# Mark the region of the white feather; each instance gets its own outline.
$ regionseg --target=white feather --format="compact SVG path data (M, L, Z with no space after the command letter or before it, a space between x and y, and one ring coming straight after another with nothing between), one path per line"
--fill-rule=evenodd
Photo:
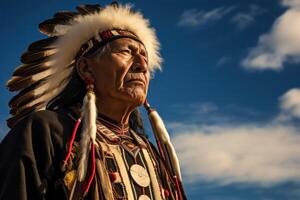
M92 92L87 92L87 93L84 98L83 102L82 111L83 124L81 136L80 145L81 152L79 156L78 177L79 182L83 181L87 173L88 161L89 150L91 142L95 143L96 133L96 118L97 114L95 94Z
M170 161L175 172L180 181L182 181L182 177L181 176L179 160L178 161L177 155L175 151L174 147L171 142L168 132L163 122L163 121L157 112L158 111L152 110L148 115L150 120L153 131L156 136L160 141L160 142L166 146L167 154L168 154L171 160Z

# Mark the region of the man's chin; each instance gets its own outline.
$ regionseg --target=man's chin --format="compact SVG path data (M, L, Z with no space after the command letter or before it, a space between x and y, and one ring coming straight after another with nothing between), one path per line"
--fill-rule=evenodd
M127 90L126 93L126 97L127 101L132 103L133 104L137 106L139 106L143 104L146 98L146 94L145 94L144 90L143 90L139 88L136 88L132 90Z

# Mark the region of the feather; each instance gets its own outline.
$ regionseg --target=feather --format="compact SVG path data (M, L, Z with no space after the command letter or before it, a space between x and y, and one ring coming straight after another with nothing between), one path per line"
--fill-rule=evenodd
M56 49L45 49L47 50L37 51L28 51L24 53L21 57L21 62L23 62L25 64L29 64L33 62L42 61L47 58L51 56L55 55L55 52L56 54L58 50Z
M34 90L38 87L42 87L43 83L43 80L41 80L22 90L16 95L13 97L11 99L8 104L10 106L8 107L13 107L17 106L21 101L22 103L22 99L30 99L32 95L33 98L35 94L34 95Z
M51 75L51 69L38 73L31 76L21 77L23 76L14 76L7 82L7 86L10 92L11 91L17 91L21 90L30 86L36 82L46 78L50 76L48 75Z
M59 86L55 86L54 88L50 88L48 83L43 80L37 83L40 83L38 84L33 84L31 87L23 89L20 93L10 100L9 105L11 108L23 106L27 104L30 104L35 101L50 101L53 97L51 96L67 84L69 80L69 76L67 78L59 82L58 83Z
M26 113L30 112L34 110L38 110L38 109L43 107L45 106L45 102L37 102L37 103L29 105L26 105L22 107L18 107L10 110L10 114L13 115L22 115Z
M31 101L29 101L12 108L10 114L15 115L19 113L21 113L35 106L40 104L41 103L45 103L45 106L51 99L53 95L53 93L56 93L59 88L56 88L52 90L48 90L48 91L43 93L43 94L38 95Z
M96 127L96 119L97 115L96 102L96 98L94 92L90 91L88 91L84 98L82 108L82 114L83 124L80 143L81 149L79 160L78 173L78 179L79 181L83 181L86 175L87 168L88 164L88 158L89 146L90 142L94 143L95 145L96 132L97 128Z
M62 11L58 12L54 14L54 18L69 20L71 20L80 14L78 14L78 13L70 11Z
M19 91L31 86L35 83L43 80L49 82L48 80L52 78L52 79L51 83L49 87L51 88L58 87L60 82L61 81L66 79L69 78L72 73L75 69L74 66L74 62L72 62L72 63L63 69L59 71L55 71L51 68L45 69L45 70L35 74L33 74L29 76L14 76L9 80L8 80L6 85L9 91ZM56 79L54 81L53 75ZM55 84L53 84L54 82L55 81Z
M83 4L85 5L80 5L76 7L76 8L80 14L84 15L91 14L96 13L94 12L99 12L101 10L101 6L98 4L90 5L92 4Z
M66 77L66 78L62 80L58 80L58 86L53 87L53 88L49 87L49 84L43 80L39 81L40 83L39 85L33 84L34 89L30 90L26 88L21 92L23 93L27 92L28 93L19 96L19 98L14 98L13 101L11 99L10 103L12 110L14 110L19 109L19 113L20 112L25 108L33 107L34 106L40 102L48 102L64 88L67 84L69 80L69 77ZM14 112L10 114L17 113L15 112Z
M71 23L68 19L64 18L54 18L46 20L39 24L39 29L41 33L42 31L42 33L47 35L51 35L55 34L56 30L55 32L55 26L60 25L70 25Z
M116 1L114 1L110 3L110 5L116 8L120 7L119 6L118 2Z
M51 66L52 61L47 61L45 62L38 62L27 64L19 65L21 66L17 67L13 74L13 76L23 76L21 77L30 76L36 74L49 69Z
M148 116L150 120L152 128L156 138L158 138L162 145L163 145L163 149L165 154L165 157L169 159L165 161L170 163L169 165L173 170L173 171L180 181L182 180L180 169L179 161L176 154L175 150L170 140L170 138L162 119L161 118L157 112L157 111L153 110L152 108L150 112L148 112Z
M59 37L53 36L55 37L51 37L36 41L29 45L28 50L30 51L34 51L44 49L51 49L56 48L56 47L55 43L58 38Z

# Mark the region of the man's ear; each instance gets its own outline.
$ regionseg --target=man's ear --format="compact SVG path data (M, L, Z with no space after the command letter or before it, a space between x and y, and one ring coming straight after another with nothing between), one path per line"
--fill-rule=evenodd
M93 73L92 72L91 65L89 64L89 60L87 58L83 57L81 58L77 61L76 68L76 70L78 74L81 78L83 80L89 80L94 81Z

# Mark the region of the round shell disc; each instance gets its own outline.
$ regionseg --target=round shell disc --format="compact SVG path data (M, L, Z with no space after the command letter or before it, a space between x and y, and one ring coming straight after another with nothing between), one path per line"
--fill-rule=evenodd
M149 186L150 182L149 174L148 173L146 169L140 165L136 164L135 164L130 167L130 174L133 180L140 186L145 187Z
M150 198L146 195L140 195L138 199L139 200L150 200Z

